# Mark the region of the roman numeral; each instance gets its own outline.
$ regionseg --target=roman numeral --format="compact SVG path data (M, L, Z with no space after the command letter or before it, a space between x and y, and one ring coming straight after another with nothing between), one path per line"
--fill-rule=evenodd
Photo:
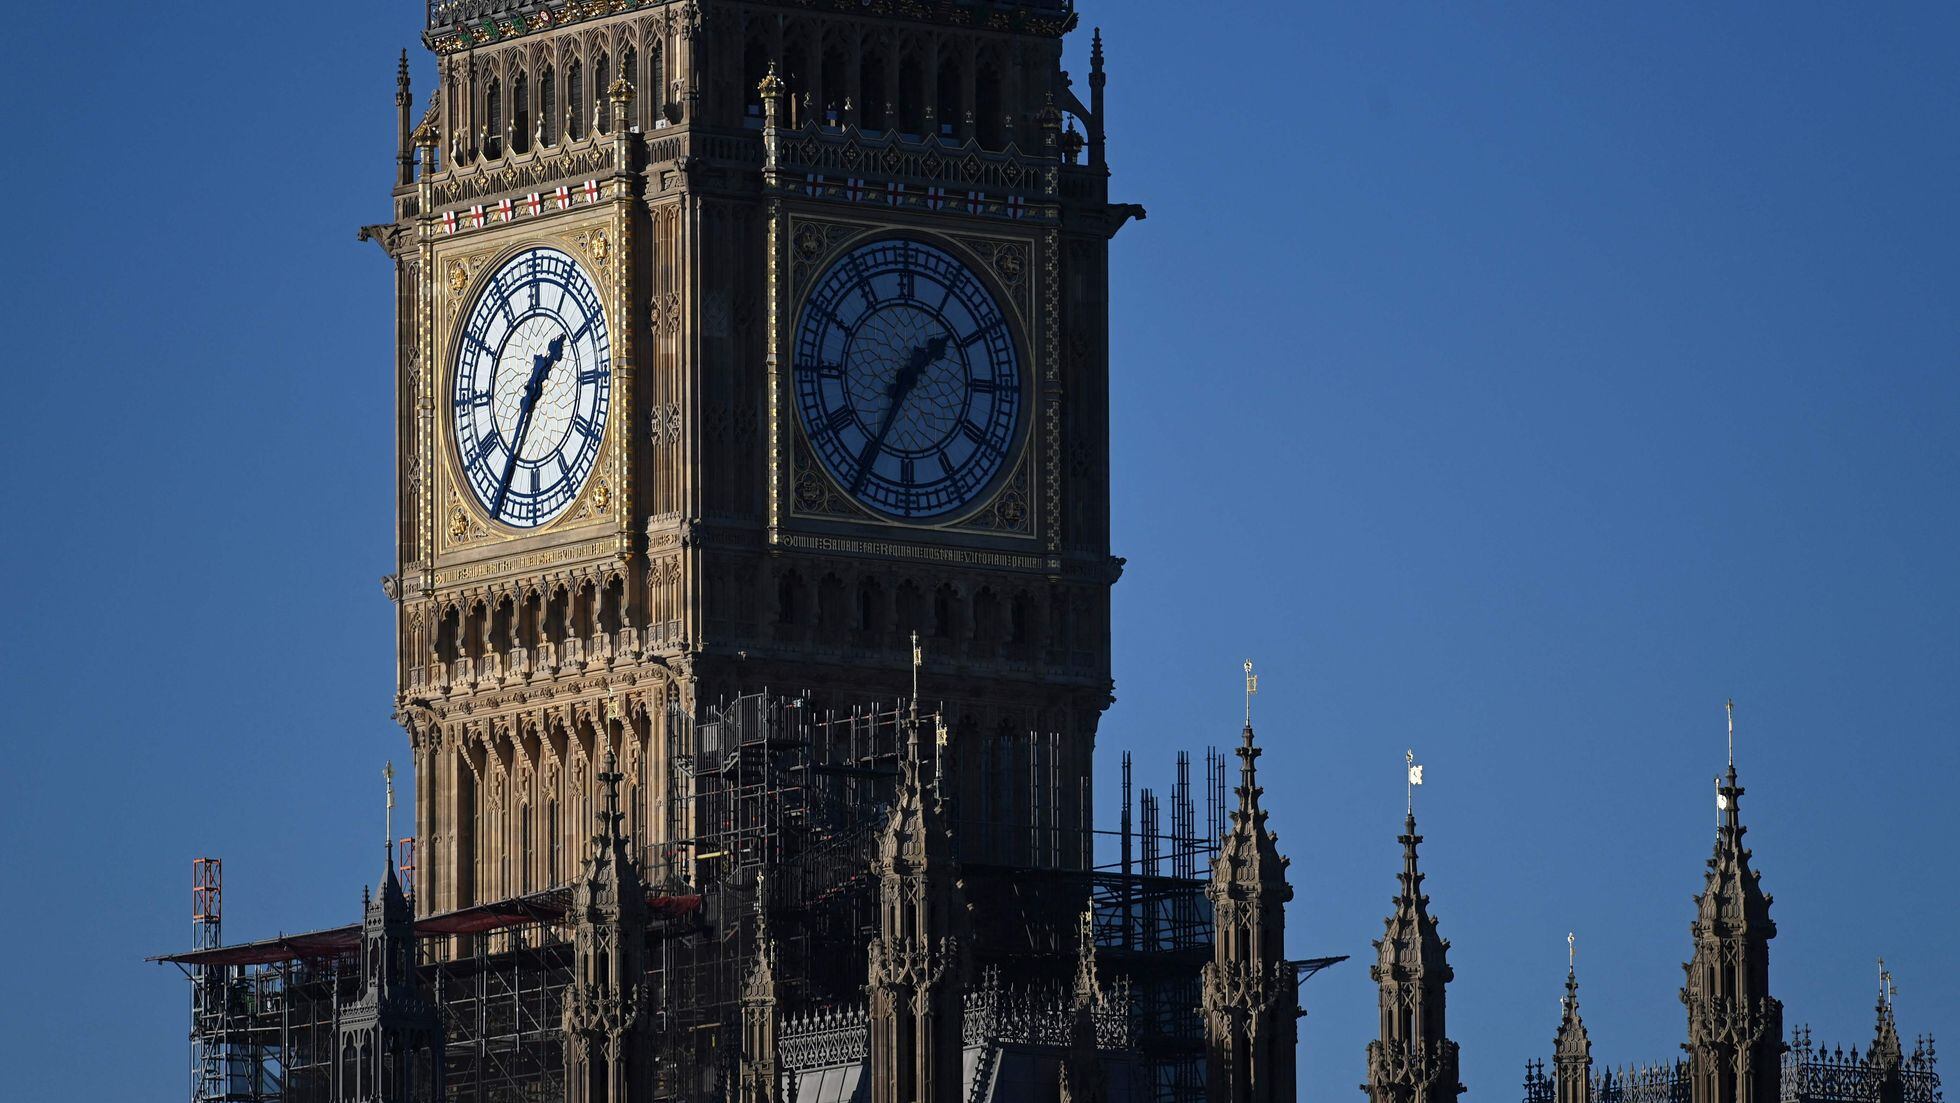
M960 345L964 348L970 347L977 342L992 335L1002 324L1001 320L997 319L982 327L976 329L960 340Z

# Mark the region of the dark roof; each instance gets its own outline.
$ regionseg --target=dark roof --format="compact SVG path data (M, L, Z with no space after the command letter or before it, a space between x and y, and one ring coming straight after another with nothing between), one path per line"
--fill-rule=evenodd
M156 956L147 960L190 966L219 965L255 965L332 957L354 950L361 942L361 925L356 923L327 929L202 950ZM561 921L569 908L570 889L557 888L416 919L415 932L422 937L481 933L536 922ZM700 895L650 895L647 903L656 918L673 919L693 913L701 907Z

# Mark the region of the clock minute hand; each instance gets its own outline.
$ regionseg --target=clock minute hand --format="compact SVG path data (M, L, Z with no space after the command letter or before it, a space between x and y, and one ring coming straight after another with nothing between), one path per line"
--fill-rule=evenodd
M871 459L881 449L900 409L923 375L926 368L943 356L950 341L949 336L941 335L913 351L900 369L887 389L890 402L877 432L860 455L858 472L849 491L856 496L869 476Z
M551 369L562 357L566 336L562 333L550 342L546 353L534 356L531 376L527 381L520 406L520 413L513 437L510 453L491 508L492 515L501 515L503 504L513 479L516 464L535 407Z

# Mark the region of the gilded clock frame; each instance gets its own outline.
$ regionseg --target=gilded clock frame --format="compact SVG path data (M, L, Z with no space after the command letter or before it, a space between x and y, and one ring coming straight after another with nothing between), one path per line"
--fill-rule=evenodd
M440 485L431 488L425 507L433 512L434 558L445 560L470 553L497 555L527 544L616 521L624 507L630 472L623 426L631 423L630 312L623 307L625 243L618 216L609 210L596 217L569 219L556 225L524 227L521 231L435 249L428 293L440 306L434 312L438 330L428 347L438 355L427 366L427 390L433 405L431 450L440 454L430 473L440 472ZM453 421L437 398L452 388L464 316L484 290L490 275L523 250L541 246L562 249L578 261L595 285L612 346L610 368L614 393L606 414L598 456L585 483L562 513L542 525L521 529L493 518L465 484Z

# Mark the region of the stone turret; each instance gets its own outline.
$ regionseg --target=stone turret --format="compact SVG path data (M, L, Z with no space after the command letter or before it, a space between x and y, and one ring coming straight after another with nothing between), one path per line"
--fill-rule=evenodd
M1368 1046L1369 1081L1364 1088L1373 1103L1450 1103L1464 1090L1458 1079L1458 1046L1446 1035L1446 986L1454 974L1447 961L1448 941L1439 936L1435 919L1428 912L1418 861L1418 846L1422 840L1411 810L1399 840L1403 847L1403 868L1392 914L1385 921L1385 936L1374 943L1379 958L1370 973L1379 986L1380 1036Z
M779 1103L781 1074L778 1047L779 1000L775 942L769 927L766 877L758 874L756 888L754 961L742 995L742 1051L740 1056L738 1098L741 1103Z
M1207 1095L1215 1103L1276 1103L1295 1099L1296 1051L1299 1011L1297 975L1285 955L1285 906L1294 893L1285 876L1289 861L1277 851L1277 835L1269 830L1255 763L1261 753L1248 721L1239 750L1241 777L1235 792L1238 801L1211 872L1208 890L1214 917L1213 960L1203 968L1201 1000L1207 1035Z
M1874 1038L1865 1059L1876 1083L1876 1103L1903 1103L1905 1096L1903 1071L1905 1056L1897 1030L1892 1004L1892 978L1880 960L1880 990L1876 1008L1876 1025Z
M380 892L365 896L360 969L361 995L338 1009L335 1099L338 1103L435 1103L443 1096L443 1036L434 1005L422 990L419 978L412 909L397 875L391 843L388 849Z
M1554 1075L1556 1103L1591 1103L1591 1077L1592 1061L1590 1041L1579 1010L1576 964L1569 961L1568 975L1561 1005L1561 1019L1554 1042Z
M925 776L919 742L920 723L914 703L894 803L881 836L873 868L879 884L879 933L868 949L871 1103L955 1103L962 1098L963 994L967 969L966 907L951 837L937 790Z
M646 991L647 892L627 838L622 832L618 798L617 758L609 751L605 770L596 778L604 787L604 810L598 814L600 829L592 838L590 855L573 889L572 907L567 919L573 929L574 969L564 1000L565 1103L639 1103L651 1099L653 1079L653 1018Z
M1098 977L1093 908L1083 911L1078 931L1078 962L1071 1002L1069 1050L1062 1067L1059 1097L1063 1103L1107 1103L1109 1093L1107 1076L1098 1053L1096 1018L1104 1006L1104 994Z
M1696 897L1697 914L1692 926L1694 956L1687 964L1681 998L1687 1010L1690 1103L1777 1103L1780 1092L1780 1060L1783 1050L1782 1005L1770 995L1768 941L1776 936L1776 924L1768 917L1772 898L1761 891L1760 875L1750 867L1751 852L1742 845L1745 830L1739 816L1740 787L1731 751L1726 775L1716 790L1720 820L1703 892Z

